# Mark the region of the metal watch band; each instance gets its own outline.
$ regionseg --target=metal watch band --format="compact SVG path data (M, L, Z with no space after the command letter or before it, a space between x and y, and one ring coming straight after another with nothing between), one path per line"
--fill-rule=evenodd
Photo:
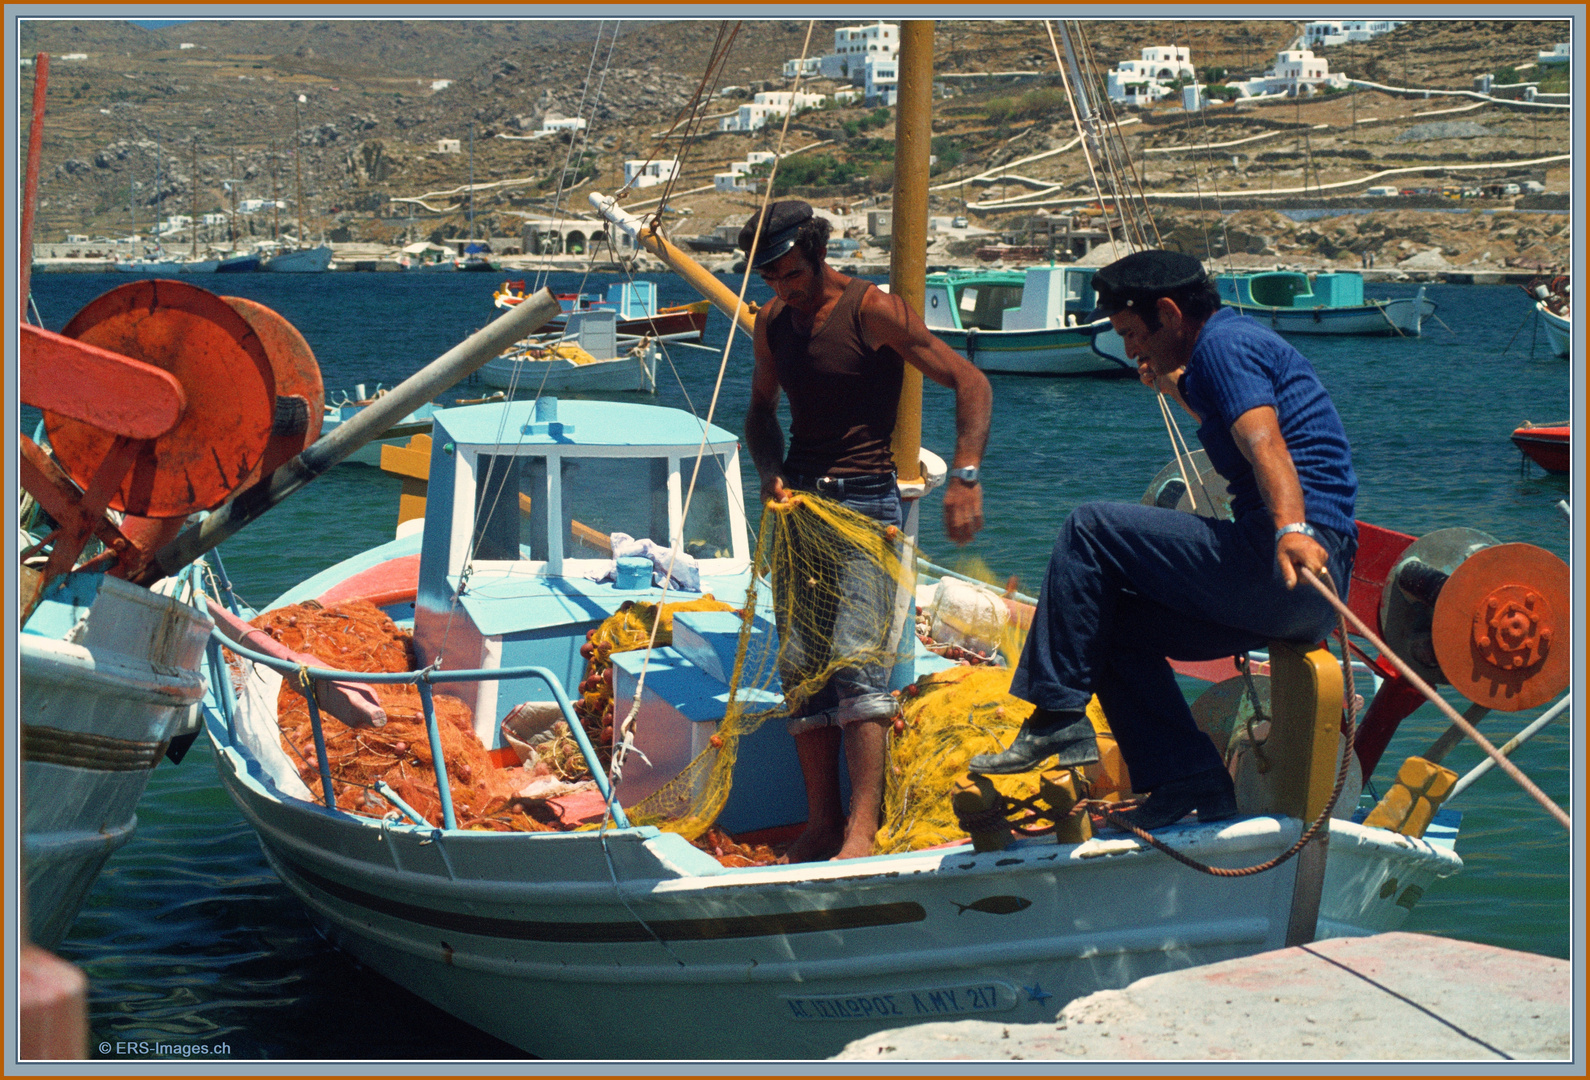
M1278 541L1283 535L1291 533L1300 533L1314 540L1319 541L1319 535L1315 529L1306 522L1293 522L1276 529L1276 540Z
M961 480L969 484L979 483L979 466L967 466L950 469L948 475L952 478Z

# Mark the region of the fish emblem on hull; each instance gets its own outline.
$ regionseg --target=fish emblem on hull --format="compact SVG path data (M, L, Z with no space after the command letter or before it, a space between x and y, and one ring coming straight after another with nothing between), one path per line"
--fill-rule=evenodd
M1001 895L979 899L967 905L952 901L959 910L958 915L970 910L996 915L1008 915L1024 910L1032 905L1032 901L1018 896Z

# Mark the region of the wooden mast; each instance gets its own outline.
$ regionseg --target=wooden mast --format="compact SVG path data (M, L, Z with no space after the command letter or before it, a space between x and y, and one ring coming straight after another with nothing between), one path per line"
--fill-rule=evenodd
M890 287L893 294L901 297L921 316L924 308L930 150L933 25L931 20L901 21L896 122L895 179L892 219ZM900 482L915 483L921 479L920 458L922 395L922 375L915 367L905 365L893 442L893 457Z
M297 227L296 245L301 250L307 246L305 236L303 214L302 166L301 157L302 152L300 111L295 103L295 143L294 150L296 177Z
M190 257L193 261L197 261L197 243L199 218L198 207L197 146L198 138L196 134L193 139L192 147L190 177Z

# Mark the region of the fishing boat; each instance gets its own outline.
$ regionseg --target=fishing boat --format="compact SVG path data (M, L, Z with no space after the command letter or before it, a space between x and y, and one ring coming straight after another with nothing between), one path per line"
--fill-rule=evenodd
M1546 335L1553 354L1558 357L1569 356L1571 337L1571 281L1566 275L1549 279L1536 277L1522 287L1535 303L1535 307L1546 330Z
M239 273L254 272L260 269L261 263L261 258L258 252L233 253L220 259L216 268L216 273Z
M558 829L534 832L475 831L419 814L399 797L366 814L331 807L306 786L276 727L281 671L297 668L241 647L236 670L216 669L204 719L223 784L258 834L272 868L300 898L323 935L370 967L476 1026L537 1055L552 1057L825 1057L861 1034L934 1017L1030 1022L1051 1019L1066 1000L1151 974L1282 946L1306 888L1297 868L1234 879L1193 874L1127 834L1102 833L1085 842L1018 841L1001 851L979 851L972 841L835 863L729 867L676 833L630 824L624 810L672 780L707 746L726 705L742 619L734 613L675 614L673 645L614 655L615 693L623 701L650 668L635 726L637 757L611 787L589 741L582 742L597 792ZM423 528L314 575L270 605L369 599L413 633L418 657L445 657L434 692L468 701L481 748L509 753L502 721L521 707L550 708L579 732L567 689L586 679L586 636L628 601L645 598L652 579L595 581L612 562L608 531L651 537L699 554L699 581L669 599L746 602L749 552L736 436L686 412L643 405L544 398L437 411ZM1333 818L1312 938L1395 930L1424 893L1463 866L1454 848L1459 817L1447 813L1419 837ZM720 826L736 836L768 835L804 821L804 794L792 743L775 723L743 740ZM1270 811L1216 824L1182 824L1163 834L1175 851L1214 866L1254 865L1282 853L1302 832L1300 815ZM1308 667L1271 653L1273 724L1286 725L1280 691ZM1339 680L1307 709L1324 708L1332 760L1341 695ZM677 493L705 448L689 522ZM951 666L921 646L905 679ZM774 635L774 613L759 608L753 633ZM1289 769L1278 738L1269 744L1276 769ZM1384 580L1354 604L1378 606ZM719 1014L735 1022L681 1022L681 1017Z
M219 258L191 260L178 265L178 272L186 274L193 273L213 273L219 270L220 262Z
M705 300L684 304L658 307L656 285L648 280L611 283L604 298L597 301L585 293L558 295L560 304L566 312L611 309L618 313L617 334L633 336L648 335L673 341L701 341L711 304ZM506 309L520 304L527 294L523 280L505 282L493 295L494 306ZM548 325L552 329L562 329L566 322L561 316Z
M936 336L984 371L1028 375L1078 375L1113 376L1136 374L1108 320L1089 321L1095 300L1091 280L1097 268L1058 266L1011 270L947 271L926 276L924 319ZM1113 349L1094 343L1099 334L1108 334L1116 343Z
M345 458L343 462L380 468L383 446L402 446L415 435L428 435L431 430L431 418L436 406L429 402L419 406ZM366 394L366 384L357 384L351 392L345 391L335 392L335 400L328 393L321 427L322 437L327 436L374 404L386 391L379 385L373 393Z
M261 268L265 271L276 273L320 273L329 269L333 256L333 249L328 245L319 245L279 251L263 261Z
M1364 298L1363 274L1352 271L1330 271L1313 274L1280 270L1254 273L1217 273L1214 278L1223 302L1283 333L1308 334L1420 336L1423 319L1434 315L1438 305L1425 298L1423 286L1412 299L1373 300Z
M531 393L576 391L591 392L633 391L655 393L660 347L656 338L618 335L616 312L609 308L571 312L563 330L518 342L482 367L478 376L485 385L500 390Z
M1539 424L1528 423L1512 431L1511 440L1528 458L1550 473L1565 474L1571 472L1571 423L1566 422Z

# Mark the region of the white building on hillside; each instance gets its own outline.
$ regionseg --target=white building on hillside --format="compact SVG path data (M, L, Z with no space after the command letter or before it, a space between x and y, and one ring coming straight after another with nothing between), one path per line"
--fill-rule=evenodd
M1303 44L1307 47L1332 46L1355 41L1366 41L1404 25L1408 21L1376 20L1333 20L1310 22L1305 25Z
M1571 63L1571 43L1565 42L1556 44L1550 52L1541 52L1537 54L1537 62L1542 64Z
M740 106L735 116L723 118L720 122L720 131L753 131L762 128L771 118L781 118L792 110L796 113L819 107L827 100L826 95L818 94L797 93L788 91L768 91L755 94L752 103Z
M629 160L624 161L624 170L625 186L638 189L666 183L678 177L680 169L678 158L673 159Z
M1329 73L1327 60L1305 49L1281 51L1272 70L1259 78L1240 82L1229 82L1225 85L1235 88L1241 97L1291 96L1315 93L1322 85L1344 90L1349 83L1345 75Z
M761 165L768 165L777 160L778 155L770 151L751 151L745 161L729 162L728 171L714 174L714 188L721 193L755 193L758 189L759 178L751 176L752 169Z
M576 132L585 130L587 123L584 118L565 118L555 114L548 114L543 120L541 128L534 133L534 137L543 137L556 134L563 131Z
M862 83L866 58L878 57L891 61L897 57L899 45L899 24L880 21L873 24L838 28L835 32L833 52L821 58L819 69L823 77L836 79L849 78L855 84Z
M1196 78L1188 48L1175 46L1153 46L1141 49L1141 59L1121 61L1114 70L1107 72L1107 94L1111 100L1132 105L1155 101L1171 93L1170 85L1178 80Z
M868 56L864 63L864 100L869 103L876 102L884 106L894 106L898 90L898 60L894 57Z

